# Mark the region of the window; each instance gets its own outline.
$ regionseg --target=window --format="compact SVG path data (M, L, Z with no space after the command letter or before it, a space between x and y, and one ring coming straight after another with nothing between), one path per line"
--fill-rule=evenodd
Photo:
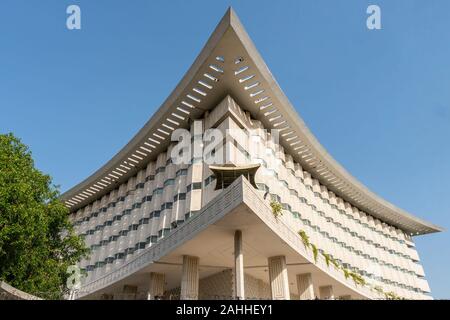
M161 208L161 212L162 211L166 209L172 209L173 205L173 203L171 202L166 202L168 203L164 203Z
M165 167L159 167L158 169L157 167L155 174L161 173L165 172Z
M169 179L164 182L164 187L171 185L174 185L174 179Z
M201 182L194 182L193 185L193 190L201 189L202 185Z
M191 192L189 191L194 190L201 189L202 183L200 182L195 182L187 186L187 192Z
M204 183L205 187L209 185L209 184L215 180L215 179L214 175L213 175L209 176L209 177L205 179Z
M180 193L174 196L174 202L175 202L179 200L185 200L186 198L186 193Z
M270 194L272 200L274 201L281 202L281 198L276 194Z
M137 184L135 188L137 189L141 189L144 188L145 184L144 183L141 183Z

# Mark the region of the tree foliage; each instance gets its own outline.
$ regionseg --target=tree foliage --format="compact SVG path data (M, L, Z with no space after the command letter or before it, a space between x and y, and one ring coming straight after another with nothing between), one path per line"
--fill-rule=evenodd
M305 248L309 248L310 246L310 242L309 237L304 230L299 230L298 233L300 236L305 247Z
M384 292L380 286L376 286L372 287L361 275L355 272L349 270L343 266L340 265L338 261L334 259L331 255L327 253L320 249L320 251L325 260L326 265L329 267L331 263L338 270L342 270L344 274L345 279L352 278L355 284L356 285L367 286L373 291L380 295L384 295L385 299L394 300L404 299L399 296L394 292ZM310 242L309 237L304 230L299 230L298 232L306 248L311 248L313 255L313 257L316 264L318 260L319 249L314 243Z
M74 233L73 227L68 217L68 210L58 198L59 194L58 187L53 185L51 177L41 172L35 168L31 153L28 147L12 134L0 135L0 279L24 291L41 297L54 299L61 298L65 291L66 280L70 275L66 273L68 266L75 264L88 253L83 240Z
M272 211L273 214L276 219L281 216L283 215L282 206L278 201L274 200L273 199L270 203L270 204Z

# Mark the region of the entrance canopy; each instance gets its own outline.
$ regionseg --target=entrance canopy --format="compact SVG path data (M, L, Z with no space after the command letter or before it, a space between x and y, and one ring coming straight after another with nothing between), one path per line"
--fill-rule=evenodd
M233 183L236 179L242 175L248 180L253 187L257 188L255 181L255 175L257 171L261 164L253 164L255 165L237 166L232 165L216 166L209 166L209 168L213 173L216 179L216 185L215 190L218 190L226 188Z

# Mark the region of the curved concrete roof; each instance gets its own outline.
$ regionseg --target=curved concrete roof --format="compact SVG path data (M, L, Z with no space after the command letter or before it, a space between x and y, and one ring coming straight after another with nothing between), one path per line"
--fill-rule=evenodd
M280 129L280 142L286 151L309 172L330 190L350 203L372 215L413 235L442 231L443 229L410 214L379 197L352 176L335 160L326 151L309 130L279 86L234 12L230 7L193 64L174 90L152 117L124 148L120 151L107 163L88 178L65 193L61 197L72 211L89 203L115 188L144 167L169 145L171 132L177 128L188 128L189 120L201 117L205 111L216 106L225 96L230 95L256 119L260 120L267 129Z

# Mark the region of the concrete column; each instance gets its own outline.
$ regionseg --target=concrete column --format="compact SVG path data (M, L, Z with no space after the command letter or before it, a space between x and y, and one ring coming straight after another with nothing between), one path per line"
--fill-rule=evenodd
M241 230L236 230L234 237L234 242L235 264L235 268L234 272L235 276L235 298L239 300L245 300L244 283L244 272L243 253L242 234Z
M327 300L333 300L334 298L333 288L330 284L329 286L323 286L319 287L319 289L320 299Z
M268 258L269 274L271 292L272 300L290 300L289 284L288 280L288 276L285 256L277 256Z
M191 256L184 255L183 258L182 274L181 285L181 289L180 300L198 300L199 278L199 273L198 268L199 262L199 258Z
M314 290L311 273L307 273L303 274L297 274L296 278L299 295L299 299L302 300L311 300L315 299Z
M162 297L164 295L165 285L165 275L161 273L156 273L152 272L150 273L149 286L148 295L147 299L150 300L154 300L158 297Z

